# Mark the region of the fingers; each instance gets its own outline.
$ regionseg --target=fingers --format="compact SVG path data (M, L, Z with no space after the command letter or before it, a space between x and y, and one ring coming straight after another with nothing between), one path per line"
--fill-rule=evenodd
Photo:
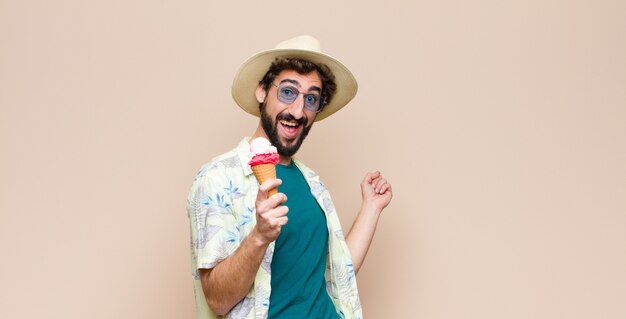
M367 173L364 179L364 183L368 184L373 190L377 194L383 194L389 190L391 190L391 185L382 175L378 170L374 172Z
M373 187L375 192L379 194L380 194L384 193L383 188L385 188L386 189L388 185L387 180L383 178L378 178L372 185Z
M282 216L284 217L281 217L274 219L271 223L272 226L275 227L279 228L287 224L288 220L288 217L286 216Z
M381 175L379 171L374 171L376 172L371 172L367 173L364 179L364 182L371 185L374 180L380 178Z
M391 194L392 189L391 184L387 183L384 183L376 192L379 194L386 194L384 193L390 192Z
M262 213L259 213L257 219L257 223L262 226L269 226L269 228L275 230L280 231L280 227L286 225L288 221L288 217L286 216L288 213L288 207L284 206L280 206L278 207Z
M259 201L257 199L256 214L256 223L255 228L257 231L264 239L268 243L277 239L281 231L281 227L287 224L288 220L287 215L289 211L289 207L280 204L286 202L286 196L280 192L267 199Z
M274 208L273 208L263 211L257 211L258 215L265 219L269 220L272 219L278 219L286 216L287 215L289 210L287 206L278 206Z
M278 179L271 179L266 181L259 185L259 194L257 195L262 195L265 197L261 199L265 199L269 197L268 194L269 190L276 188L280 185L282 184L282 180Z
M259 191L259 195L257 196L256 207L257 212L262 213L277 207L281 204L285 203L287 200L287 196L282 193L277 193L273 195L268 198L263 198L266 196L261 195L261 191Z

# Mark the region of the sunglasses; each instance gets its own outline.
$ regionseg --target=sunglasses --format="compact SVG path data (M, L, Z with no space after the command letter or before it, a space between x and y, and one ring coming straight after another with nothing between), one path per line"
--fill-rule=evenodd
M308 110L314 112L320 112L324 104L323 101L323 97L317 93L301 93L297 88L292 85L287 83L283 83L279 85L273 83L271 84L277 87L277 97L280 102L288 104L292 104L297 98L301 94L303 95L304 101L304 107Z

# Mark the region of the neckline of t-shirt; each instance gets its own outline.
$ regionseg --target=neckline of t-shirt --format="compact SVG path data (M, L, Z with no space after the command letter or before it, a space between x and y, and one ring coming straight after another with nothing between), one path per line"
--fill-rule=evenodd
M292 159L288 165L280 164L279 162L276 166L278 167L276 168L281 167L283 169L292 169L296 167L296 166L293 160Z

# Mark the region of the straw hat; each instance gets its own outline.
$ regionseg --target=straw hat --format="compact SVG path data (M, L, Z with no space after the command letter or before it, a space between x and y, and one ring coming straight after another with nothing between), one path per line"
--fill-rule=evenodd
M303 35L279 43L274 49L258 53L247 60L240 68L234 78L232 88L232 95L236 103L246 112L256 116L260 117L259 104L255 95L255 90L272 63L276 58L289 57L303 58L317 64L326 64L334 75L337 88L331 102L325 105L321 112L317 114L315 121L321 120L336 112L347 104L356 94L358 87L356 80L347 67L329 55L322 53L319 40L307 35Z

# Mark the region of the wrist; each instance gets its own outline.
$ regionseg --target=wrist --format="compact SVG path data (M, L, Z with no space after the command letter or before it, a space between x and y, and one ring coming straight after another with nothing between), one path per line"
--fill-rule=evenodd
M382 211L383 210L373 205L369 205L365 203L363 203L360 210L360 213L363 214L370 216L378 217Z
M250 242L250 244L256 248L267 248L270 242L258 231L256 227L255 226L249 235L248 234L248 239Z

